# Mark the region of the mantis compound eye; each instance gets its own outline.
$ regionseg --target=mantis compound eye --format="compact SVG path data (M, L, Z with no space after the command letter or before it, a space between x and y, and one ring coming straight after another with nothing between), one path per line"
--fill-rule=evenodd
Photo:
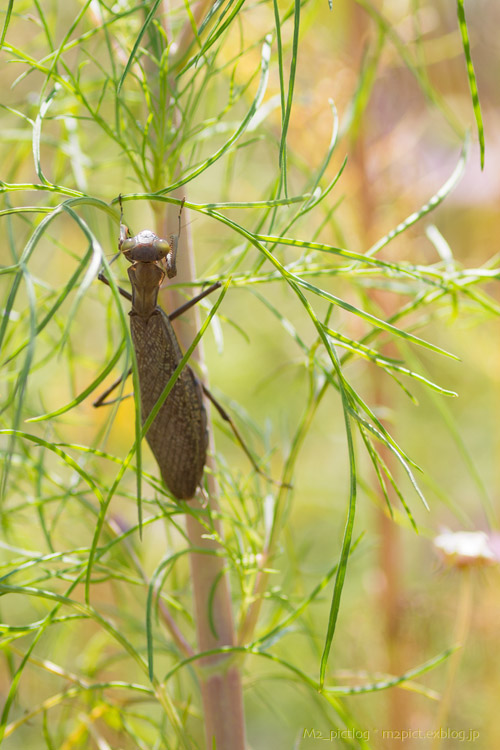
M123 253L129 251L134 248L136 243L134 238L129 238L124 240L121 244L120 248Z
M170 243L166 240L159 238L158 237L154 243L154 247L157 252L157 259L163 258L171 251L171 247Z

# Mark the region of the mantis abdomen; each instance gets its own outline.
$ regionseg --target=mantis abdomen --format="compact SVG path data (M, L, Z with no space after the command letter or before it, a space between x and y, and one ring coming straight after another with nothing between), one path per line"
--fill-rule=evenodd
M186 365L147 432L146 438L158 463L162 477L169 490L176 498L187 500L193 498L201 481L206 457L208 435L206 414L201 386L190 368ZM140 386L142 419L144 423L180 361L182 356L173 328L167 316L158 308L147 318L130 311L130 327L137 360Z

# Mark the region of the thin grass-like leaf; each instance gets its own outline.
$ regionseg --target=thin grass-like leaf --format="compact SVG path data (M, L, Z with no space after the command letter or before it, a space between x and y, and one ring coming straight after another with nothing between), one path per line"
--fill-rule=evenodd
M368 323L376 327L391 333L398 337L455 360L460 360L457 356L411 333L398 328L357 307L345 301L310 284L306 280L299 279L297 283L309 291L311 291L321 297L332 302L341 308L356 315ZM328 334L331 330L326 327L325 330Z
M13 436L17 439L27 440L52 452L59 456L71 469L78 473L87 484L95 495L99 503L102 504L104 500L103 495L98 485L90 474L83 469L72 457L56 445L37 436L17 430L9 429L0 429L0 435Z
M286 108L282 115L282 130L279 154L279 162L282 172L282 179L285 196L288 194L287 181L287 166L286 143L288 130L291 114L298 56L298 41L300 25L300 18L301 0L294 0L294 25L290 66L290 70L288 82L288 91L286 101ZM280 84L283 85L283 80L280 80Z
M433 351L453 359L458 360L457 356L410 333L402 330L364 311L326 291L319 288L287 270L278 260L260 241L257 237L226 217L216 212L201 210L202 213L207 213L233 229L245 237L266 256L269 261L275 266L290 285L298 293L298 285L316 295L325 299L354 314L374 326Z
M11 438L8 451L4 461L0 491L0 502L3 503L8 484L8 480L12 457L14 449L17 429L21 421L22 410L24 406L24 397L34 355L35 345L35 330L36 326L35 313L35 296L32 279L26 267L22 264L23 277L28 298L29 312L29 319L30 337L25 358L18 377L15 389L17 397L15 403L14 414L12 422Z
M84 197L80 191L58 185L31 183L9 183L0 181L0 194L5 193L10 193L30 191L31 190L66 195L72 197ZM13 211L9 209L8 213L12 213Z
M348 409L348 397L343 389L341 392L343 407L349 458L350 482L348 509L337 572L336 573L334 587L328 620L328 625L320 663L320 686L322 687L324 683L329 656L335 632L340 606L341 597L345 579L350 552L355 519L357 484L357 478L354 447Z
M215 0L212 5L208 9L206 15L200 25L199 30L199 35L203 32L210 22L213 17L218 11L223 4L225 0Z
M394 514L384 479L383 478L381 468L381 462L380 457L374 448L366 432L361 427L360 432L374 469L378 482L386 503L391 519L394 519Z
M18 270L15 275L3 312L2 320L0 322L0 352L2 349L4 344L4 340L9 322L13 309L14 304L20 284L23 277L22 271Z
M47 185L52 184L45 178L41 164L40 148L41 134L43 120L51 105L57 93L58 89L54 88L42 103L34 123L32 145L33 143L33 153L35 168L35 170L42 184Z
M91 247L86 255L82 259L81 263L68 281L63 290L54 302L50 304L50 309L42 320L36 325L35 336L38 336L39 334L53 318L70 293L76 285L80 276L82 268L86 265L92 253ZM30 340L28 339L17 346L14 350L3 362L4 365L14 360L20 352L28 346Z
M119 95L125 80L136 58L142 39L153 19L161 0L154 0L154 1L139 32L136 37L135 42L117 86L117 94Z
M184 73L187 70L193 65L197 65L202 56L206 55L208 51L220 38L224 32L232 23L237 16L240 10L244 4L246 0L229 0L227 5L214 28L198 53L186 66L182 72ZM224 22L222 22L223 17L231 6L234 5L233 9Z
M62 407L54 411L41 415L27 419L26 422L41 422L61 415L74 408L92 393L112 370L120 358L125 346L125 342L123 339L117 350L111 359L95 380L74 399L69 403Z
M153 615L154 599L159 595L158 590L158 579L166 567L174 563L176 559L185 554L185 550L178 553L173 553L165 556L156 568L149 582L147 599L146 604L146 628L147 650L148 672L150 680L154 680L154 650L153 627Z
M40 6L39 0L34 0L34 4L37 9L39 18L42 25L49 48L54 52L54 46L47 16L46 12L44 12Z
M282 136L283 139L286 105L284 72L283 55L283 47L281 29L281 21L279 13L279 9L278 0L273 0L273 5L275 25L276 41L278 56L278 69L280 89L280 94L279 94L281 110ZM281 160L281 146L280 148L280 162Z
M321 338L337 375L338 384L343 408L350 472L350 484L348 509L338 568L336 574L328 625L320 666L320 686L323 685L326 672L327 663L333 640L340 604L352 539L355 515L356 503L357 477L354 448L350 421L353 410L350 404L350 397L337 355L307 300L294 280L291 284L300 301L307 311Z
M391 517L393 518L394 514L381 473L382 471L391 485L395 493L399 499L415 532L418 533L418 528L416 522L407 502L406 501L389 468L383 458L375 449L369 436L361 424L360 429L362 437L371 459L376 472L379 483L387 503Z
M251 120L257 111L262 101L267 86L269 71L270 54L271 50L270 43L270 38L266 36L266 40L262 48L261 63L261 75L258 90L249 110L237 129L224 145L219 148L212 156L207 159L198 167L179 180L178 180L167 188L156 192L154 196L160 196L173 191L190 181L203 172L220 158L231 147L247 128Z
M318 252L336 255L342 258L359 262L359 263L376 266L382 269L386 269L402 275L408 275L417 280L433 285L442 286L440 275L435 273L432 269L405 263L405 264L386 261L342 248L306 240L299 240L287 237L258 234L256 237L260 242L270 242L277 245L282 245L296 247L300 247ZM336 176L337 180L341 173Z
M8 0L8 4L7 8L5 12L5 18L4 23L0 37L0 48L3 46L6 35L8 28L14 4L14 0Z
M384 438L379 430L378 430L366 420L357 412L353 410L352 415L366 430L370 432L387 446L392 453L394 453L405 470L417 494L428 512L430 509L426 499L421 490L407 462L400 453L394 447L392 443Z
M418 677L435 668L445 661L457 648L447 648L435 657L427 661L423 664L408 671L399 676L365 685L353 686L334 686L324 688L325 692L332 695L352 695L361 694L383 690L408 682Z
M273 642L280 633L282 633L301 615L326 587L338 570L338 563L335 563L329 571L313 589L308 596L303 599L301 603L297 604L294 608L293 612L278 625L272 628L271 630L255 639L249 646L252 650L259 645L264 648L269 646L270 642ZM362 535L351 545L350 554L352 555L361 541Z
M456 392L443 388L424 376L397 362L386 357L358 342L352 341L338 332L326 327L328 334L342 346L347 348L379 366L387 371L392 371L404 374L426 385L433 390L444 395L455 397L459 396Z
M484 129L475 73L471 53L465 13L464 0L457 0L457 12L465 59L466 61L468 78L471 94L473 107L477 128L480 150L480 159L481 169L484 169L485 146Z
M349 350L370 361L373 361L379 363L383 366L387 363L398 364L402 364L402 360L397 360L384 355L376 350L369 347L360 342L351 339L338 331L328 328L328 333L340 346Z
M451 176L439 190L432 196L430 200L417 211L413 213L386 235L378 241L366 252L366 256L372 256L376 254L390 242L440 205L456 186L463 175L469 150L469 136L467 136L462 148L462 151L458 162Z

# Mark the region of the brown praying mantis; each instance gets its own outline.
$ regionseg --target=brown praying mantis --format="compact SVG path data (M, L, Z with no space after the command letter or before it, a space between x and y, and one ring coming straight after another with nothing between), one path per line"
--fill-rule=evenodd
M123 207L120 195L121 218L118 255L123 254L130 263L128 273L132 290L131 294L118 287L120 293L132 303L130 314L130 328L137 361L141 403L141 416L143 425L183 357L171 321L216 289L222 285L218 281L170 314L166 314L158 305L158 293L165 276L172 279L176 274L176 257L181 228L181 218L184 200L180 204L178 235L172 235L168 240L160 238L150 230L144 230L133 237L123 222ZM237 439L256 471L272 482L262 471L249 451L231 418L210 392L198 379L190 367L186 364L146 433L146 438L159 466L163 480L174 497L179 500L193 499L202 480L208 444L207 419L203 396L208 397L224 420L229 423ZM111 403L105 399L122 382L120 377L93 403L96 407ZM100 272L99 279L109 284L105 276Z

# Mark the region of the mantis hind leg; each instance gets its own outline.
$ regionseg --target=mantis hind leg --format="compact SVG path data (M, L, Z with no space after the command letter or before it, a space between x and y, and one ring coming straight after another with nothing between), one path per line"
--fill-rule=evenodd
M124 396L107 401L108 396L128 377L132 374L132 366L125 375L122 375L115 381L93 402L93 406L96 408L113 404L126 398L128 398L133 394L128 394Z
M276 485L291 488L290 484L281 483L269 476L260 468L238 430L232 418L204 384L202 383L202 388L204 393L217 410L222 419L228 423L231 428L236 439L239 444L251 463L255 471L268 481Z

